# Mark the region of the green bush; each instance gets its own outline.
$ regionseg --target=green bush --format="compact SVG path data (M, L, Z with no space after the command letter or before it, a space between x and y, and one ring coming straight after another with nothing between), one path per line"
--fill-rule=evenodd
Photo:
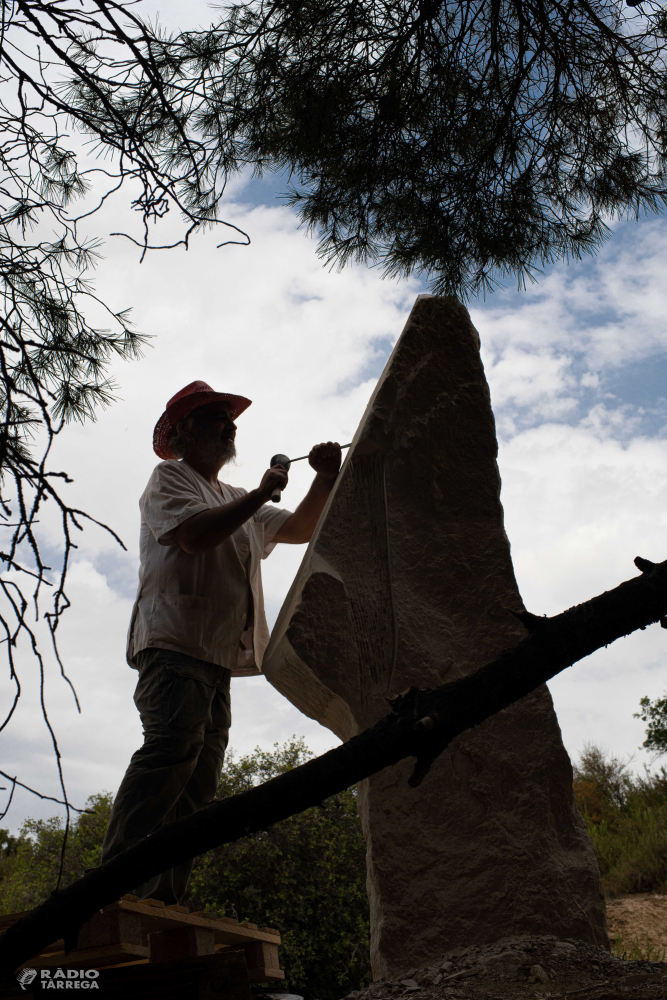
M654 752L659 756L667 753L667 696L652 701L647 697L643 697L640 701L640 712L635 714L633 718L639 718L647 723L646 738L642 746Z
M4 876L0 882L0 912L7 913L29 909L46 899L55 888L57 882L64 829L64 823L59 816L44 820L26 820L17 839L13 838ZM86 805L91 812L81 814L71 823L67 844L61 884L63 888L82 876L85 868L99 864L102 844L111 809L112 797L106 793L91 796Z
M575 772L574 788L578 803L584 817L598 861L605 891L610 897L639 892L667 890L667 773L664 768L656 774L635 775L629 772L627 764L591 745L585 748Z
M291 988L317 1000L334 1000L370 982L369 953L369 919L365 877L365 845L357 812L355 791L348 790L325 801L323 805L294 816L262 832L209 852L197 860L190 886L190 907L211 910L279 929L282 935L281 962ZM301 740L294 740L269 752L257 749L254 754L226 762L219 797L232 795L295 767L311 756Z
M19 838L12 836L8 830L0 828L0 900L2 896L2 888L4 883L14 868L15 860L19 842Z

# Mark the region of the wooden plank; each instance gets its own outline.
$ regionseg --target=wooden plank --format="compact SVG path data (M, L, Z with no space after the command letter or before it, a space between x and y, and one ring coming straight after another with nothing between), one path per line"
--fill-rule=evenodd
M271 980L285 980L285 974L278 964L277 947L274 954L257 954L256 947L265 948L270 947L261 942L254 942L241 949L245 954L250 982L265 982ZM225 945L217 945L217 953L240 949L231 949Z
M260 982L270 979L284 979L284 973L279 967L278 947L276 943L269 943L262 941L253 941L244 947L245 956L249 974L251 981Z
M109 913L119 909L140 914L142 918L142 932L144 937L149 933L183 925L198 926L211 928L215 931L217 943L244 944L252 940L266 941L280 944L280 931L265 927L260 929L253 923L240 923L233 918L225 917L205 916L203 911L191 912L185 907L175 905L166 907L162 900L140 900L135 896L127 894L118 901L104 907L102 913ZM0 916L0 933L6 930L30 911L8 914ZM62 940L49 946L49 950L63 951Z
M179 912L175 909L156 905L159 901L145 900L137 901L125 898L104 908L103 912L110 912L117 909L138 913L142 916L142 933L146 934L183 925L204 927L214 929L216 943L235 944L245 944L254 940L280 944L280 931L266 929L260 930L253 924L239 923L230 918L211 917L199 916L200 911L193 913Z
M278 952L278 947L276 944L263 942L253 942L244 948L247 963L249 968L270 968L280 971Z
M148 962L150 953L149 948L143 945L122 943L101 946L72 951L66 956L64 952L39 955L25 963L25 967L40 969L55 969L59 967L66 969L93 969L135 961Z
M141 916L136 913L119 910L103 911L97 913L80 928L77 943L77 951L122 943L128 944L147 945L142 936Z

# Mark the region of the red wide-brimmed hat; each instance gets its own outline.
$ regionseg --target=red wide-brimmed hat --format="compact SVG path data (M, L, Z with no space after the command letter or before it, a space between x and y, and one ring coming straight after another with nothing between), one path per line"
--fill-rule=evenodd
M153 447L156 454L162 459L173 459L177 457L172 453L168 443L168 439L178 420L200 407L212 402L223 401L229 404L232 410L232 416L234 420L253 402L245 397L226 393L215 392L207 383L200 381L194 381L183 388L168 401L164 412L155 426L153 438Z

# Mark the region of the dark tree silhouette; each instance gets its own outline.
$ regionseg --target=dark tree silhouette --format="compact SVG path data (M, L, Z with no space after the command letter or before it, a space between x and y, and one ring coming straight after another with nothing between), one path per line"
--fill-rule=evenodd
M661 209L665 201L667 118L665 60L667 16L662 5L647 0L631 11L619 0L314 0L260 0L229 7L220 23L207 31L181 34L169 47L174 74L167 93L192 107L191 129L210 150L211 163L224 173L244 165L285 172L290 184L288 196L304 223L321 234L320 252L327 262L367 261L390 275L428 274L435 292L463 297L488 289L499 276L525 278L546 262L594 251L609 234L605 219Z

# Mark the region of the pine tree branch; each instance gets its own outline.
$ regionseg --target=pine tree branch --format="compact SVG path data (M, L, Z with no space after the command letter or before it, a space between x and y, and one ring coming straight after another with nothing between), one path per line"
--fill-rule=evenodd
M667 614L667 561L656 564L637 558L636 563L643 574L552 618L526 617L527 637L473 674L433 690L412 688L392 701L392 712L371 728L325 754L248 791L214 803L194 814L167 826L45 901L0 937L0 976L10 973L56 939L63 937L70 948L75 944L80 925L102 907L158 873L213 848L254 833L313 806L369 776L408 757L418 758L410 783L414 787L420 783L432 762L457 736L514 703L569 666L619 638L658 621Z

